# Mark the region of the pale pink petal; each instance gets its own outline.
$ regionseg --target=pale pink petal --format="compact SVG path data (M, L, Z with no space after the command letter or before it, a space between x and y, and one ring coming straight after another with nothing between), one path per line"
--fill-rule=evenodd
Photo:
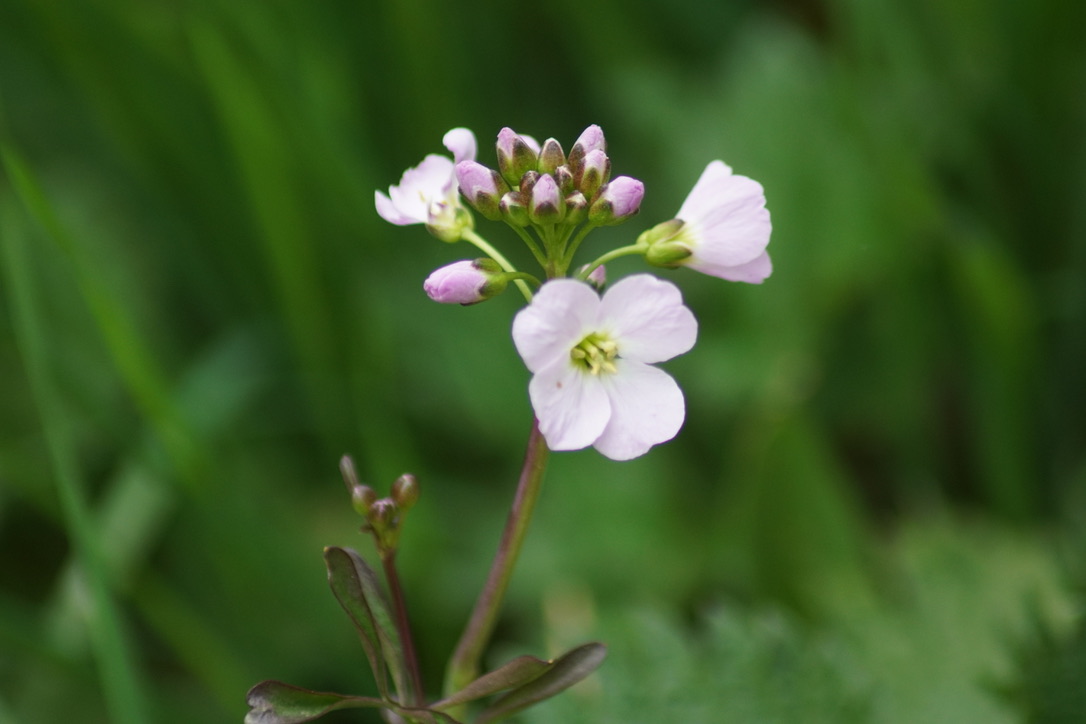
M418 219L404 215L399 211L387 195L379 191L375 191L375 206L378 213L381 217L392 224L401 225L406 225L420 223Z
M699 219L712 210L718 202L718 194L721 184L726 185L732 174L732 169L720 160L714 160L708 164L683 203L676 218L686 220Z
M594 443L595 449L613 460L628 460L642 455L653 446L671 440L680 430L685 417L685 403L681 390L668 374L654 367L629 360L617 359L617 373L600 377L610 403L610 417L604 430Z
M693 258L686 264L690 267L705 274L732 281L760 284L772 273L772 264L768 252L764 252L753 260L744 264L733 266L718 266L697 258Z
M475 160L477 151L477 143L473 132L466 128L454 128L446 133L443 139L443 145L453 154L455 163L467 160Z
M519 311L513 321L512 334L516 348L529 370L535 373L562 358L569 359L570 352L592 329L600 302L596 292L587 283L571 279L557 279L545 283L535 295L530 305Z
M713 161L708 166L680 209L678 218L687 223L677 238L689 244L695 256L715 266L734 266L751 261L765 250L771 236L771 225L769 213L765 206L764 190L759 183L746 177L733 175L731 169L720 161Z
M697 336L697 322L692 312L683 305L680 291L675 285L647 274L628 276L611 287L602 299L598 316L600 331L605 331L619 343L619 357L646 363L660 362L686 352L693 347Z
M567 347L564 358L536 372L529 384L529 396L539 424L540 430L552 450L577 450L593 444L607 425L610 418L611 404L598 376L588 374L570 360Z

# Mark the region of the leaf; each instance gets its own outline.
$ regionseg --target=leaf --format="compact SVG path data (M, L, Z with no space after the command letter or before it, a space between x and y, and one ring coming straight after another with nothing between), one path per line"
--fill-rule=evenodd
M329 692L318 692L276 681L270 680L259 683L250 690L247 696L247 703L251 707L244 720L245 724L298 724L314 720L332 711L355 708L382 708L393 712L409 721L430 724L441 722L445 724L461 724L457 720L441 712L423 708L401 707L392 702L377 698L347 695Z
M411 701L416 699L407 670L399 631L380 586L377 575L361 557L358 553L350 549L331 547L325 549L325 557L329 572L329 582L337 599L360 630L366 629L363 639L373 643L374 656L370 656L370 651L367 646L367 655L378 679L378 687L383 695L387 695L387 684L384 678L385 664L391 675L400 701Z
M555 662L549 662L530 656L521 656L478 678L456 693L432 705L432 708L440 710L488 696L497 692L525 684L537 678L553 666Z
M372 708L385 707L387 703L380 699L369 697L352 696L326 692L318 692L290 685L277 681L270 680L259 683L248 692L247 700L250 710L245 716L244 724L295 724L311 721L331 711L350 708Z
M502 719L559 693L582 680L600 666L606 655L606 646L596 641L577 647L551 662L546 672L500 698L481 713L476 720L476 724L485 724Z
M378 633L378 626L366 594L363 578L374 577L373 572L354 551L335 547L327 547L324 552L330 586L334 595L357 629L375 678L378 689L382 695L387 695L387 683L382 638Z

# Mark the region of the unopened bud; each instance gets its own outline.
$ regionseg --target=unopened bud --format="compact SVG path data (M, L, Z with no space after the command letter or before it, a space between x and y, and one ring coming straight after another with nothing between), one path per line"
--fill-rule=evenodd
M531 221L528 215L527 203L524 195L520 192L513 191L504 195L499 203L499 207L505 220L509 223L516 226L523 227L530 225Z
M561 221L565 214L565 204L555 180L552 175L541 175L538 181L533 186L529 200L528 210L531 221L537 224L555 223Z
M504 291L507 283L504 273L494 260L486 258L458 261L435 270L424 282L424 290L431 299L440 303L470 305L498 295Z
M602 129L597 125L593 124L586 128L578 138L571 150L567 162L576 173L584 162L586 155L595 150L606 151L606 143Z
M540 152L537 170L543 174L553 174L556 169L566 163L566 156L559 142L555 139L549 138L544 143Z
M498 133L496 148L499 170L503 178L512 186L516 186L526 171L537 169L539 155L539 146L531 137L518 134L509 128L504 128Z
M642 182L627 176L620 176L605 185L589 210L589 220L595 225L612 225L621 223L638 212L644 193L644 186Z
M393 484L391 490L391 498L403 513L410 510L418 500L420 495L420 488L414 475L408 474L403 474Z
M565 197L566 213L564 221L566 224L575 225L580 223L587 218L589 205L587 200L580 191L575 191Z
M589 152L583 163L576 171L574 177L575 184L589 200L594 200L601 187L608 183L611 167L610 160L602 150L598 149Z
M606 273L604 265L601 264L595 267L584 280L595 288L600 293L606 285ZM587 266L586 264L579 269L578 274L583 273Z
M565 196L567 196L576 190L573 173L567 165L561 165L554 171L553 175L559 187L561 193Z
M492 221L499 220L501 216L499 201L502 195L509 191L509 187L498 172L472 160L466 160L456 165L455 170L460 191L468 202L474 208L486 218Z
M368 519L374 505L377 501L377 494L373 489L365 485L357 485L350 489L352 506L356 512L364 518Z

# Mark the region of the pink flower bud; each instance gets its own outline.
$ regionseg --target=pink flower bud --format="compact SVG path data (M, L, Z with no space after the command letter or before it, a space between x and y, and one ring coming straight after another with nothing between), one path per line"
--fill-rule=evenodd
M602 130L598 125L593 124L586 128L581 134L570 151L568 163L575 172L579 171L587 155L596 150L604 152L606 148L606 144Z
M518 134L506 126L498 134L496 148L499 170L503 178L512 186L517 186L521 178L527 171L536 169L538 162L540 149L538 143L531 137Z
M468 305L483 301L504 291L506 283L495 262L488 259L458 261L435 270L424 282L424 290L431 299L440 303Z
M549 137L544 143L540 152L538 168L539 172L549 174L554 173L556 169L566 163L566 158L563 149L557 140Z
M587 199L594 199L601 187L608 182L611 164L606 154L601 149L596 149L589 152L585 157L574 178L576 186L584 194Z
M644 186L642 182L627 176L621 176L616 178L602 188L598 197L589 210L589 218L592 223L599 225L619 224L638 212L644 193Z
M474 161L469 160L458 163L455 168L456 175L460 191L471 205L485 217L490 220L497 220L502 217L498 206L500 198L509 188L500 175L495 171Z
M540 176L532 188L529 203L529 216L534 223L554 223L560 221L565 213L565 204L556 181L551 175L545 174Z

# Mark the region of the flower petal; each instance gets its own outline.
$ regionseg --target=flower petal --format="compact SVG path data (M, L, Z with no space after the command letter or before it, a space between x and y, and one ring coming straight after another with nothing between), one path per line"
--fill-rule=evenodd
M698 325L693 313L683 305L681 293L675 285L647 274L640 274L627 277L617 283L606 292L601 302L598 316L600 330L608 333L619 343L619 357L646 363L653 363L666 360L689 351L696 341Z
M477 143L473 132L466 128L454 128L447 132L443 138L443 145L454 155L454 163L458 163L465 160L475 160L477 151Z
M396 207L392 200L385 194L379 191L375 191L375 206L378 213L382 218L391 223L397 225L406 225L419 223L419 220L402 214Z
M763 251L769 242L771 227L769 212L765 207L765 195L761 185L748 177L733 175L731 168L719 160L709 164L681 207L677 217L688 223L678 237L688 242L696 255L717 266L734 266L751 261Z
M750 262L734 266L719 266L698 258L692 258L686 265L700 272L726 280L758 284L764 281L772 273L772 264L768 252L764 251L760 255Z
M536 373L529 384L529 396L539 424L540 430L552 450L578 450L593 444L607 425L611 415L611 405L599 377L588 374L574 365L567 355L565 360L560 359Z
M628 460L642 455L654 446L672 439L680 430L685 417L685 403L683 395L675 381L666 373L654 367L634 361L620 359L616 361L618 372L600 377L610 403L610 417L603 432L594 443L594 448L612 460Z
M571 279L555 279L544 284L534 297L530 305L519 311L513 321L512 336L517 349L529 370L535 373L557 361L564 358L568 360L571 349L586 335L591 332L600 303L598 295L587 283Z

